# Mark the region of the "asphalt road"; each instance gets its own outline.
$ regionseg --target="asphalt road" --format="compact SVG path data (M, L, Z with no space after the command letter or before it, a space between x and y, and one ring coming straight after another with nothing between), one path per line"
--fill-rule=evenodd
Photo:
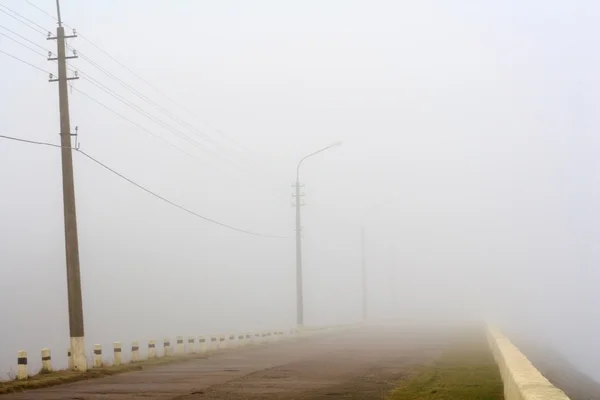
M43 400L100 400L143 399L147 400L254 399L329 399L336 397L355 399L381 399L406 372L409 366L430 362L437 356L443 345L444 336L431 330L412 330L389 327L365 328L328 335L255 347L225 350L207 358L197 358L182 362L100 379L85 381L37 390L0 396L0 400L28 399Z

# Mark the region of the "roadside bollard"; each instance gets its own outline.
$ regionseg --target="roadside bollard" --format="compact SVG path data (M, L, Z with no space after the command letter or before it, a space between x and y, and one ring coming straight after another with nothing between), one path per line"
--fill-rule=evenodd
M149 340L148 345L148 359L151 359L156 358L156 340Z
M96 368L100 368L103 366L103 362L101 345L100 344L96 344L94 345L93 356L93 367Z
M235 348L236 346L235 340L235 336L234 334L230 334L229 339L229 347L231 348Z
M184 353L184 341L183 336L177 336L176 339L176 354L179 355L183 355Z
M138 341L134 341L132 342L131 353L131 359L132 363L134 363L139 362L140 358L139 357L139 346Z
M207 346L206 339L204 336L200 336L198 341L199 343L199 351L201 354L206 352L207 350Z
M238 339L237 346L239 347L243 347L244 345L244 339L245 335L244 334L240 334L238 335Z
M169 338L165 338L163 341L163 354L165 357L171 355L171 347L170 340Z
M226 337L226 335L223 335L223 334L219 336L219 348L221 349L223 349L227 348Z
M122 359L121 357L122 353L121 343L117 341L113 343L114 354L114 358L113 365L117 366L121 365Z
M218 338L215 336L211 336L210 350L213 351L217 350L219 346L218 342Z
M42 371L43 373L47 373L52 371L51 352L49 348L45 348L41 350L42 367Z
M252 336L250 333L246 333L245 336L245 340L244 345L249 345L251 344Z
M16 379L19 380L26 380L28 377L28 365L27 353L28 352L20 350L22 351L18 351L18 359L17 374Z
M255 333L254 336L253 344L257 345L261 343L261 334L259 333Z
M189 354L193 354L196 353L195 342L195 338L191 337L188 337L188 347L187 351Z

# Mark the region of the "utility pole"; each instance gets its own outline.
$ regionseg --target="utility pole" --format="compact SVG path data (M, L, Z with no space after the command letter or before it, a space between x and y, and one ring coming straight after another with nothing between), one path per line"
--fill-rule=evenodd
M85 372L87 368L84 338L84 330L79 255L74 182L72 154L72 147L69 110L67 80L77 79L77 76L69 78L67 74L66 60L78 57L75 55L67 57L65 42L67 38L75 38L75 34L66 36L61 18L59 0L56 1L58 24L56 37L48 37L48 40L57 40L57 58L48 57L50 61L55 59L58 63L58 79L49 78L51 82L58 82L59 90L60 126L62 171L65 237L68 303L70 338L70 349L73 362L73 368L78 371Z
M366 269L365 236L365 229L364 224L361 230L361 248L362 280L362 315L363 321L366 321L368 317L367 302L367 273Z
M327 150L341 145L341 142L337 142L314 152L302 158L297 165L297 172L295 185L296 209L296 287L297 309L297 324L300 329L304 324L304 318L302 269L302 245L301 241L302 237L301 216L301 209L302 203L300 198L304 195L299 191L301 190L300 177L300 167L306 159Z
M297 310L297 323L298 327L302 327L304 323L303 306L303 289L302 268L301 229L301 191L301 186L299 180L299 167L297 173L297 177L295 186L296 190L295 196L296 198L296 268L296 280Z

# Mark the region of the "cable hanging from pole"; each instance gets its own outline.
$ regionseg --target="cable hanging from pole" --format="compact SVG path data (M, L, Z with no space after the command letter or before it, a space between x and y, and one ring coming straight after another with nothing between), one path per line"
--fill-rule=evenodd
M82 150L78 148L71 147L67 147L76 152L110 172L147 193L187 213L211 223L237 232L260 237L278 239L289 239L292 237L277 235L265 234L251 231L239 228L233 226L202 215L191 210L162 196L129 178ZM36 141L10 136L4 135L0 135L0 138L31 144L40 145L58 148L62 148L66 146L57 145L52 143Z

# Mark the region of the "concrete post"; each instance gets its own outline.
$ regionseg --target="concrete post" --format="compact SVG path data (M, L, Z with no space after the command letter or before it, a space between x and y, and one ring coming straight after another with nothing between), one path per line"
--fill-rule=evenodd
M216 336L212 336L210 340L211 340L210 350L213 351L218 349L219 348L218 339Z
M47 373L52 371L51 352L49 348L45 348L41 350L42 368L42 372Z
M244 341L245 335L243 334L239 334L238 337L237 347L243 347L244 345Z
M255 344L257 345L261 343L261 334L259 333L255 333L254 336L253 344Z
M184 350L184 341L183 336L177 336L176 339L176 354L178 355L182 355L185 353Z
M236 346L235 340L235 336L234 334L230 334L229 337L229 342L228 346L231 348L235 348Z
M113 343L114 353L114 360L113 365L116 366L121 365L122 361L122 356L121 358L122 352L121 343L117 341Z
M199 351L200 353L204 353L207 351L207 347L206 338L202 336L200 336L199 339Z
M226 335L223 335L223 334L219 336L219 348L225 349L226 347L227 349Z
M96 344L94 345L93 356L93 367L96 368L100 368L103 366L103 362L101 345L100 344Z
M187 351L189 354L193 354L196 353L195 342L195 338L191 337L188 337L188 347Z
M139 352L139 346L138 341L134 341L132 342L131 353L131 359L132 363L135 363L140 361Z
M17 374L16 379L19 380L26 380L28 377L28 365L27 353L28 352L20 350L22 351L18 351L18 360Z
M156 358L156 340L149 340L148 345L148 359L152 359Z
M73 356L72 358L71 348L68 348L68 368L69 370L73 370L74 369Z
M163 342L164 347L163 348L163 356L170 356L171 354L171 347L170 340L169 338L165 338Z

